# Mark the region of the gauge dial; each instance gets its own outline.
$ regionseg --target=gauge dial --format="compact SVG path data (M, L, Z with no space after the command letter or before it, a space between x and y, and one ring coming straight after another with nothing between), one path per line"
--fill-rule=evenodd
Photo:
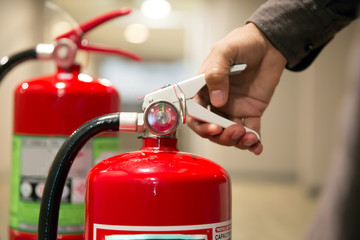
M178 125L179 121L179 115L176 109L173 105L167 102L162 101L156 102L152 104L146 109L145 114L145 123L149 131L154 134L160 136L167 135L173 133L176 129Z

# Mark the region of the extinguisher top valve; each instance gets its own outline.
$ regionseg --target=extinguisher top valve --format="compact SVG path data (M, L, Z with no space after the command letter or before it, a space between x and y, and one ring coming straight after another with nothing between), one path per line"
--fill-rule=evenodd
M172 85L165 87L145 95L142 107L144 111L144 122L145 126L148 130L156 135L165 135L173 132L177 127L180 119L185 124L187 115L204 122L213 123L225 128L236 123L214 113L200 105L192 99L197 93L202 88L206 85L205 74L199 75ZM231 67L229 75L238 74L247 68L245 64L239 64ZM256 131L245 127L246 132L254 133L260 142L261 141L260 136Z
M151 133L157 136L171 136L176 130L180 122L185 123L187 115L204 122L213 123L225 128L236 123L214 113L195 102L192 98L196 95L198 91L206 85L205 74L199 75L172 85L167 86L152 92L146 95L142 106L144 113L120 113L119 126L121 132L143 132L147 130ZM229 75L233 74L237 74L241 72L246 68L245 64L233 65L230 70ZM261 141L260 136L257 132L244 126L246 132L252 133L257 137L259 142Z
M66 69L73 65L74 65L76 54L77 48L76 44L72 41L68 39L64 38L62 38L55 42L53 57L58 67L63 68L61 69Z
M126 15L130 13L131 9L126 8L122 8L117 10L111 11L99 16L80 24L74 28L67 32L56 37L54 44L37 44L36 50L37 58L43 60L54 59L59 67L63 68L67 68L74 64L76 52L78 50L90 51L94 52L111 54L120 55L131 59L136 61L140 61L142 59L137 55L128 51L110 47L104 46L93 45L88 42L84 37L86 33L99 25L114 18Z

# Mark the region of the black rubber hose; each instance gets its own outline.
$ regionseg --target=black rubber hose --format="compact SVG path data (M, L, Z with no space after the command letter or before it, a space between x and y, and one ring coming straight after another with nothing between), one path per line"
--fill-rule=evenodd
M2 80L6 75L9 71L17 65L25 61L33 59L37 59L37 55L35 47L18 53L11 56L2 58L2 62L0 62L0 84Z
M38 229L38 240L57 240L57 232L59 212L61 198L65 182L73 162L78 153L88 140L97 134L108 131L119 131L119 113L114 113L112 114L104 115L93 119L84 124L71 134L61 147L56 156L53 162L47 177L41 202Z

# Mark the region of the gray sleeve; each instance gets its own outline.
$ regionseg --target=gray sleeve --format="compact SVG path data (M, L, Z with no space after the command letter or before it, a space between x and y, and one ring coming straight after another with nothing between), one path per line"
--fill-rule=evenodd
M333 38L336 33L350 23L357 16L360 0L270 0L265 3L249 18L248 22L254 23L264 34L275 47L284 55L287 60L287 69L294 71L300 71L308 67L317 56L325 45Z

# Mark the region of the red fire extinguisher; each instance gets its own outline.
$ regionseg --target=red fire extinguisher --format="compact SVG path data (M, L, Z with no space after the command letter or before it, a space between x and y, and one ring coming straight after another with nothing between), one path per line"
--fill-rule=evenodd
M35 49L31 49L17 54L9 58L3 58L0 68L0 81L9 70L18 64L29 59L51 59L55 61L57 66L57 73L24 81L18 85L15 91L13 150L11 177L11 195L9 229L10 240L35 240L41 199L48 170L55 155L61 145L72 132L87 121L97 116L119 111L120 101L118 92L108 81L95 78L80 72L80 65L75 62L75 57L77 50L91 51L121 55L134 60L141 60L137 55L118 49L90 45L83 38L84 34L100 24L117 17L125 15L130 13L131 9L120 9L105 14L84 23L64 34L57 37L54 44L38 44ZM82 239L84 218L84 202L86 174L95 163L118 150L118 139L116 135L107 134L97 137L87 144L78 155L77 160L65 183L61 198L63 204L60 211L59 232L58 239Z
M70 136L59 151L50 170L46 183L40 211L38 235L40 240L56 240L57 233L58 215L62 192L70 169L76 155L84 144L96 134L108 131L145 132L142 148L138 151L122 154L105 160L94 166L87 176L85 224L84 236L85 240L118 240L171 239L182 240L186 239L207 240L231 240L231 189L229 176L225 170L218 165L204 158L177 151L175 132L180 121L185 123L187 115L226 127L234 123L213 113L194 102L192 98L205 84L204 74L170 86L166 87L145 96L143 106L144 113L117 113L101 116L86 123ZM237 71L244 69L244 65L236 66ZM250 129L245 130L254 134L259 137L257 133Z

